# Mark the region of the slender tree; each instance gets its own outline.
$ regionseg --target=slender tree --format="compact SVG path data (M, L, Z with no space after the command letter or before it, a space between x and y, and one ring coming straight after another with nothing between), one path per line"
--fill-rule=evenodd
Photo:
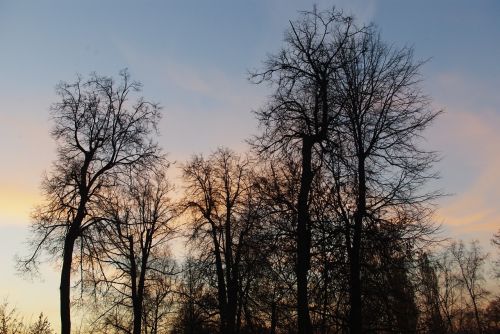
M419 70L422 63L413 61L413 52L411 48L394 49L381 41L375 27L369 27L363 33L350 36L338 53L341 70L334 73L339 76L332 82L340 110L338 120L339 124L328 143L329 152L326 165L332 173L333 190L336 194L334 207L343 223L349 264L349 292L350 304L349 327L351 333L361 333L363 329L362 303L363 285L362 276L364 262L380 248L370 246L371 241L379 242L384 240L398 249L404 249L432 233L433 229L429 221L431 210L428 202L439 194L422 191L422 185L434 175L431 169L436 158L434 153L423 150L420 146L422 133L439 113L429 108L428 100L419 90Z
M242 300L242 281L241 272L245 255L249 252L247 244L258 221L255 217L255 212L251 202L252 196L251 170L249 161L226 149L219 149L207 159L200 156L196 156L182 168L186 187L185 204L191 215L192 239L204 250L202 256L214 263L217 291L218 310L220 318L220 332L230 334L235 333L238 327L238 308Z
M294 221L296 214L296 207L294 202L299 186L299 164L292 159L279 159L271 156L261 163L257 173L258 177L255 181L258 188L258 195L263 203L263 212L261 220L262 232L256 248L262 256L257 264L260 272L251 297L258 306L257 311L262 312L261 322L265 319L271 333L290 332L296 331L297 325L293 315L296 308L296 277L295 273L296 259L296 249L294 245L296 240L296 228ZM256 311L253 316L257 316Z
M167 180L165 173L167 166L160 164L133 171L120 186L113 189L113 193L100 207L100 218L90 233L83 233L82 238L84 249L89 251L85 258L93 262L88 274L86 283L98 300L104 297L106 313L111 312L116 307L131 312L132 334L141 334L145 316L145 300L156 285L174 274L174 268L165 251L168 246L167 242L173 238L174 230L172 220L176 215L176 210L170 199L171 186ZM111 325L126 326L115 321ZM105 313L98 318L106 319ZM169 293L168 289L162 293Z
M461 285L456 274L456 267L454 259L448 251L444 251L437 256L435 260L436 274L438 280L440 308L444 317L447 332L453 333L460 327L456 320L462 318L464 302L463 301L464 297L461 289Z
M441 314L440 305L439 285L438 278L433 264L425 252L419 260L419 266L421 295L423 296L423 301L421 304L421 312L423 316L424 328L430 333L442 334L446 333L446 326Z
M92 74L87 80L80 77L73 83L61 82L56 90L61 100L51 106L54 127L51 133L57 144L57 159L54 163L51 171L43 180L42 187L44 191L45 203L38 207L33 216L33 228L35 249L33 255L24 261L24 265L35 264L40 251L44 249L54 256L61 256L62 264L61 270L60 297L61 334L71 334L70 301L71 276L75 245L83 234L94 225L98 203L103 201L109 189L115 185L117 177L126 168L150 164L159 154L157 145L149 138L159 121L159 106L142 98L131 101L131 95L140 90L141 84L131 80L129 73L125 70L120 72L120 82L115 82L112 78Z
M493 237L491 241L494 246L496 246L497 249L499 254L500 255L500 229ZM495 266L496 264L495 275L498 280L499 278L500 280L500 256L494 262Z
M457 278L462 288L464 288L471 302L473 311L477 333L484 333L483 323L480 311L480 303L487 293L486 289L483 288L481 284L484 280L483 271L484 264L488 254L483 253L477 241L470 242L470 248L468 249L462 241L458 242L453 242L447 250L455 262L457 269Z
M210 323L212 314L206 304L211 299L207 298L207 291L204 276L202 270L202 263L192 257L188 257L185 261L178 291L179 295L178 304L178 312L172 324L172 334L207 334L211 332L212 327Z

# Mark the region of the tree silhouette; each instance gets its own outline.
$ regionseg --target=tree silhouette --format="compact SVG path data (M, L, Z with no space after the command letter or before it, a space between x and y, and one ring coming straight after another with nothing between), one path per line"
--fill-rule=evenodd
M446 333L446 327L441 314L440 305L441 305L439 291L439 284L435 269L433 264L425 252L419 260L420 282L421 293L423 297L423 302L420 310L423 316L424 327L428 332L435 333Z
M338 111L334 103L334 95L330 88L335 77L335 73L340 67L338 56L350 36L360 32L352 23L352 19L335 10L324 12L304 12L300 19L290 23L290 27L285 36L285 46L277 55L272 55L265 61L263 70L252 74L251 78L258 83L266 81L275 86L275 91L267 106L256 113L263 133L255 139L254 145L261 153L278 154L293 151L300 159L300 188L294 201L296 208L296 243L297 265L296 264L298 333L308 333L312 331L309 311L308 278L310 263L311 232L309 207L311 188L317 168L317 158L332 129L336 126Z
M53 331L50 324L48 320L41 312L36 322L30 325L27 331L27 334L53 334Z
M466 292L472 305L474 318L477 332L482 334L484 330L482 318L480 314L480 303L487 293L487 291L480 285L484 281L483 268L487 255L483 253L477 241L471 242L468 249L462 241L458 242L453 242L447 250L457 266L457 272L456 274L457 280L460 285Z
M145 308L151 313L160 311L151 309L154 303L160 309L168 291L168 277L174 274L174 266L167 253L168 241L173 238L174 230L172 219L177 215L176 210L169 197L172 189L166 178L165 172L168 166L163 163L132 171L113 191L100 206L100 217L93 229L93 234L83 233L84 249L89 250L87 260L93 262L86 279L86 284L97 299L103 298L106 302L105 313L113 311L113 307L124 308L126 312L132 310L132 334L140 334L145 320ZM110 326L126 326L111 320ZM107 319L105 314L101 314L99 318ZM146 297L151 305L145 306ZM160 298L159 300L148 298Z
M33 233L36 240L34 254L23 262L26 267L35 263L42 248L57 257L62 254L60 297L61 334L71 334L70 297L71 275L75 244L96 223L95 214L99 202L104 201L109 189L115 185L117 179L124 169L139 165L148 165L159 156L158 146L150 139L151 132L155 129L160 117L158 105L139 98L134 102L130 101L131 94L140 90L141 84L131 80L127 71L123 69L120 73L121 82L117 83L111 78L92 74L87 80L80 77L73 83L60 83L56 90L61 100L51 106L54 127L51 133L57 144L57 159L48 175L43 180L42 186L46 202L37 208L33 216Z
M9 306L8 302L3 302L0 306L0 334L21 334L25 331L25 326L16 309Z
M257 226L256 208L252 206L252 183L250 162L247 158L243 158L226 149L219 149L207 159L197 155L189 162L183 166L183 173L186 190L184 202L191 215L192 240L203 250L202 256L210 263L214 262L214 266L216 278L218 311L220 318L220 332L225 333L234 333L239 325L237 321L241 310L243 281L242 276L243 262L249 254L248 242Z
M268 84L272 92L266 104L255 113L261 130L250 142L250 152L236 152L221 147L208 156L195 155L181 166L179 193L167 179L169 164L153 138L160 118L160 106L138 96L142 84L131 80L127 70L121 71L119 81L95 74L56 86L59 101L51 106L53 125L51 134L57 144L57 158L42 182L44 201L33 213L32 255L18 263L26 270L34 269L45 255L61 266L60 297L61 334L71 334L71 287L81 287L80 304L89 321L79 333L174 334L386 333L487 334L499 332L499 296L488 298L483 274L487 258L475 241L468 248L461 240L437 250L432 201L441 195L429 189L427 182L437 177L433 169L437 154L424 148L424 132L441 112L432 109L430 100L420 89L422 62L415 60L413 49L384 43L375 25L361 26L337 9L318 11L315 7L290 23L281 50L265 59L261 69L250 73L251 82ZM34 323L25 323L15 310L0 304L0 334L54 333L43 313ZM183 236L188 256L181 258L169 248L171 238ZM493 246L500 246L500 231L492 239Z
M494 246L500 251L500 229L493 237L491 241ZM496 266L495 274L497 279L500 279L500 257L498 257L495 262Z
M363 33L350 36L338 54L341 69L335 72L338 76L332 83L339 105L338 124L328 142L327 166L331 172L336 201L334 207L343 223L349 262L350 333L359 333L363 332L362 300L363 288L362 273L366 255L381 248L371 248L370 243L384 240L398 248L409 242L413 244L435 231L428 220L432 211L429 202L439 194L421 190L424 183L434 176L431 170L432 164L436 159L435 154L424 150L419 146L422 133L439 113L429 108L427 98L419 91L419 70L422 63L414 62L412 48L394 49L383 43L374 27L368 27Z

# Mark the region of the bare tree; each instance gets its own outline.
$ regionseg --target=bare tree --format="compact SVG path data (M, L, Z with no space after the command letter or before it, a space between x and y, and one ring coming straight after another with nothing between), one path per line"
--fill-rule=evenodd
M185 261L178 291L179 294L177 315L172 324L172 334L207 334L216 330L217 326L212 326L212 314L210 305L206 304L211 304L210 291L207 287L203 271L203 263L190 256Z
M57 144L57 159L54 163L51 171L43 180L42 187L44 191L45 203L38 207L33 216L33 231L35 248L32 256L23 262L25 266L36 264L40 251L44 249L57 258L62 255L60 291L61 334L71 333L70 300L71 276L75 245L81 236L93 226L97 205L115 184L118 176L124 169L139 165L147 165L158 156L158 147L150 138L151 132L155 129L160 117L158 105L138 97L133 103L130 95L140 90L142 84L130 80L130 74L125 70L120 72L120 82L116 83L112 78L92 74L87 80L80 77L73 83L61 82L56 90L61 100L51 106L54 127L51 133Z
M439 283L434 264L426 253L424 253L419 260L419 269L420 279L419 286L421 289L420 293L423 298L420 309L424 323L424 327L428 332L437 334L446 333L446 326L441 314L439 287Z
M413 61L413 50L409 48L395 49L382 42L375 27L368 27L363 33L350 36L338 54L341 70L334 72L338 76L332 83L340 108L337 127L334 134L329 137L326 165L332 174L332 189L335 194L334 208L343 223L349 264L349 289L350 307L349 326L351 334L363 332L362 300L363 286L362 276L364 261L368 261L367 256L373 256L379 247L371 248L370 243L384 240L398 249L406 249L429 236L434 230L429 221L432 208L428 203L439 194L422 191L422 185L434 175L431 169L436 157L434 153L421 148L422 133L439 113L429 108L428 100L419 90L419 70L422 63Z
M143 322L143 332L146 334L151 334L166 333L171 327L172 315L177 297L178 280L177 277L178 272L176 264L169 251L164 250L158 254L155 254L156 262L150 273L144 293Z
M38 315L37 321L30 325L28 329L26 334L52 334L54 333L48 320L43 314L44 313L40 313L39 317Z
M332 129L336 126L338 109L335 105L331 85L340 66L338 56L349 37L360 32L350 18L335 10L318 13L316 9L312 12L304 12L300 19L290 23L290 28L285 35L285 46L278 54L269 56L262 71L253 73L251 78L258 83L268 82L277 87L268 105L256 113L263 131L262 135L254 140L254 145L261 153L278 154L293 152L300 159L300 187L294 202L296 209L296 243L297 265L296 263L298 333L308 333L312 331L309 309L308 284L308 274L310 267L311 228L309 211L311 187L318 167L317 158Z
M161 283L167 283L168 277L174 275L174 266L172 261L168 261L167 242L173 238L174 228L171 220L176 216L176 209L170 199L171 186L166 179L165 172L167 166L161 164L157 166L140 169L130 174L122 186L113 189L113 193L105 202L101 203L101 216L91 233L83 233L82 238L85 249L90 251L85 257L93 262L87 280L97 300L104 296L106 312L99 317L107 320L107 313L121 307L132 314L131 321L133 325L131 333L140 334L146 319L145 313L157 312L161 310L150 310L155 301L161 309L161 302L165 301L170 289L162 284L163 291L156 290ZM128 327L111 320L110 325ZM151 305L144 305L147 298ZM159 312L155 315L158 324ZM156 302L153 298L159 298Z
M0 306L0 334L23 334L25 330L25 326L22 319L15 308L9 306L8 302L3 302Z
M494 246L498 249L500 255L500 229L493 237L491 241ZM494 263L496 267L495 272L495 274L496 278L500 279L500 257L498 257Z
M493 333L500 331L500 296L495 296L497 297L491 300L486 308L486 315L485 317L488 323L488 328L492 334Z
M453 242L447 250L454 260L457 267L457 278L462 288L464 288L470 299L472 305L475 322L478 333L484 333L483 322L480 313L480 304L482 300L488 292L480 285L484 282L483 269L487 254L483 253L479 245L478 241L472 241L468 250L462 240L458 242Z
M15 307L9 306L8 302L4 301L0 306L0 334L53 334L54 332L52 329L47 317L40 313L35 322L31 323L26 323L19 313Z
M192 240L202 252L200 256L212 265L216 279L218 311L220 318L220 332L225 333L235 333L239 325L238 318L239 306L242 300L242 271L244 258L249 254L248 244L252 237L252 233L257 228L256 209L252 202L251 166L248 159L241 157L227 149L219 149L207 159L200 156L196 156L182 168L186 190L184 203L190 214L192 234Z
M435 260L434 260L439 289L439 294L440 308L445 318L447 332L453 333L457 329L459 320L463 317L464 309L464 298L462 289L456 273L456 267L454 259L449 252L445 250L437 256Z

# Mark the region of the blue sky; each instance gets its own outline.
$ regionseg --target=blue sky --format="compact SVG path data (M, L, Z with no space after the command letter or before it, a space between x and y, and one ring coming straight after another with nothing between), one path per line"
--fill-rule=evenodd
M77 73L86 75L92 71L115 76L121 68L128 67L134 78L143 82L145 96L162 104L164 115L160 129L160 143L173 160L183 161L194 153L207 153L223 144L237 150L245 149L244 140L257 131L251 111L262 105L269 91L267 87L255 86L247 81L247 71L259 67L266 54L276 52L282 45L283 32L299 10L310 10L315 2L321 10L335 5L365 22L374 22L380 29L383 40L398 46L413 45L417 59L430 59L423 69L423 90L433 98L434 108L446 111L427 134L428 148L440 151L443 159L437 166L443 177L434 185L453 195L441 200L436 219L444 224L444 230L450 235L466 239L479 238L486 248L489 237L500 227L500 74L500 1L406 1L390 0L368 1L256 1L14 1L0 0L0 151L2 155L0 172L0 296L6 296L28 315L44 310L57 325L57 273L51 264L43 268L44 282L28 282L15 275L13 260L15 253L23 253L29 224L29 211L40 200L39 185L41 176L55 158L54 146L48 134L50 126L48 108L55 100L54 85L61 80L72 81Z

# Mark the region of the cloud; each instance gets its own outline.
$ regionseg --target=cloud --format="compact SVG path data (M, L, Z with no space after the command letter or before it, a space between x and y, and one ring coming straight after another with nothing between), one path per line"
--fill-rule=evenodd
M444 73L436 76L438 89L437 104L445 107L446 112L438 121L430 136L431 142L437 145L443 156L443 160L440 164L445 191L454 194L444 199L438 213L438 219L442 220L455 236L485 239L489 239L500 226L500 208L498 204L500 197L500 129L500 104L497 96L493 94L489 85L459 73Z
M257 130L257 123L251 111L262 105L265 99L265 87L250 84L246 78L246 72L236 73L227 71L214 65L207 66L200 63L189 64L179 59L167 57L161 54L144 53L130 45L126 41L116 40L114 42L121 51L130 66L148 81L152 82L152 87L161 87L160 100L163 107L164 118L160 130L161 134L160 142L166 151L173 153L173 159L184 159L194 153L207 153L223 145L238 150L245 146L242 142Z

